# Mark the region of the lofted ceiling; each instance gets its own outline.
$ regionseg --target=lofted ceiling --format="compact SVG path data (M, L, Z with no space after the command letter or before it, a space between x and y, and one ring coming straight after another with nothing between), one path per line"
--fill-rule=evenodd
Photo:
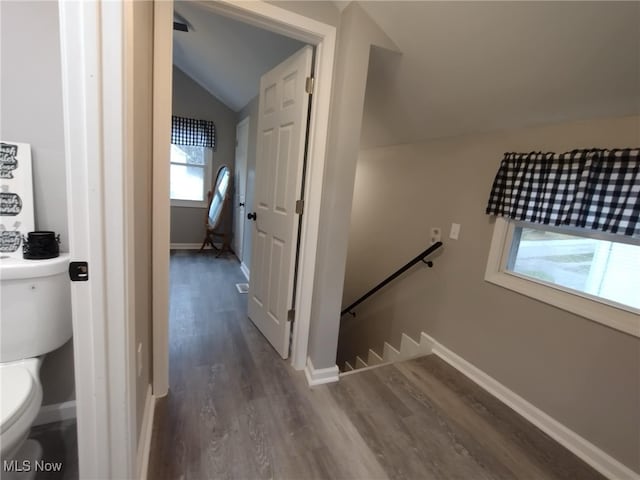
M640 2L438 2L358 1L357 2L397 45L403 54L392 53L376 48L372 49L361 142L364 148L421 141L434 138L609 116L640 114ZM213 13L200 3L177 0L174 10L192 26L190 33L174 31L174 64L233 110L240 110L258 93L259 76L302 47L302 43ZM337 0L328 3L342 11L351 1Z
M304 46L301 42L215 14L202 5L187 1L175 1L174 6L177 17L189 24L189 32L174 31L173 42L173 60L175 65L231 109L237 111L244 107L259 91L259 80L262 75Z
M366 1L358 3L400 48L401 56L377 49L372 50L366 95L362 139L363 148L420 141L433 138L608 116L640 114L640 2L423 2Z

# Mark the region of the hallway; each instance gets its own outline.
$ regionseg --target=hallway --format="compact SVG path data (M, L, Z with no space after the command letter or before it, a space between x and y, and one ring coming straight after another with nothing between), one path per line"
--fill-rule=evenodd
M303 373L294 371L283 361L246 317L246 296L238 293L234 284L245 281L235 259L191 252L171 253L170 371L170 394L157 402L148 479L265 478L393 478L474 479L521 478L579 479L601 478L595 471L439 359L430 356L343 377L339 383L309 389Z

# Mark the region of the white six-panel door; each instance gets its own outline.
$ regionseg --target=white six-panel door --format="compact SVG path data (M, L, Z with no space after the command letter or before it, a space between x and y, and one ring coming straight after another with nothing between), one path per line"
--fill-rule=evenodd
M263 76L260 85L255 191L253 210L256 216L253 226L253 241L248 308L249 317L283 358L287 358L289 354L290 324L289 312L293 304L296 251L299 218L295 211L296 201L301 198L302 180L309 105L309 96L306 92L306 80L311 74L313 50L311 46L306 46Z

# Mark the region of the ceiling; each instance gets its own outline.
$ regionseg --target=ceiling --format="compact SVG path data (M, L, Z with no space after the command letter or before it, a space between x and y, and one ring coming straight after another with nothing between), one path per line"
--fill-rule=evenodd
M174 53L174 64L231 109L237 111L243 108L259 91L260 76L304 46L301 42L242 23L213 13L203 6L187 1L176 1L174 5L176 13L189 23L189 32L174 31L173 45Z
M414 142L442 137L609 116L640 114L640 2L438 2L359 1L357 2L397 45L402 55L376 48L372 49L366 94L362 138L363 148ZM174 64L236 112L257 94L261 75L302 47L302 43L213 13L198 3L177 0L175 10L192 25L190 33L174 31ZM328 2L342 11L352 1Z
M400 48L401 56L375 48L371 54L362 137L362 147L408 143L440 137L515 128L539 124L640 113L640 2L421 2L372 1L358 3Z

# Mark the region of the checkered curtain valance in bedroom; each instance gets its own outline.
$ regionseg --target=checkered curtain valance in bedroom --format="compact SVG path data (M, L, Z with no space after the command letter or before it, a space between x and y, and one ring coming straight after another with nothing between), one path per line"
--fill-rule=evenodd
M487 214L504 216L516 220L552 225L563 225L593 229L615 234L640 236L640 149L594 150L576 150L562 154L535 152L529 153L506 153L495 178L486 210Z
M195 146L209 147L215 150L215 127L213 122L209 121L176 116L172 116L172 124L171 143L176 145Z

